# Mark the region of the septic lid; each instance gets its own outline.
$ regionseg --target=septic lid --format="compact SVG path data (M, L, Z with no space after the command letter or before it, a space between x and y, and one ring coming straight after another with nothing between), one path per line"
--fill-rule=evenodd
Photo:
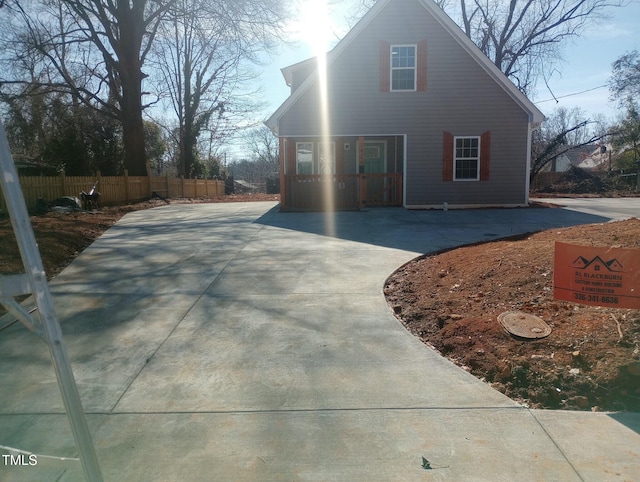
M547 337L551 332L551 327L545 323L542 319L534 315L518 311L503 312L498 316L498 320L505 330L514 335L523 338L528 338L533 339Z

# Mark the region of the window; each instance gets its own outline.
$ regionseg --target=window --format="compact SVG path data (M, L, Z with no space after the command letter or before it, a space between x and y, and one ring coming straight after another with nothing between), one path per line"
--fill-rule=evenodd
M335 174L336 167L336 163L335 142L323 142L319 144L319 163L318 170L319 174Z
M416 91L416 45L403 46L391 46L391 91Z
M313 142L296 142L296 174L302 175L307 174L313 174Z
M480 167L480 137L455 137L454 143L455 147L454 152L454 180L478 180Z

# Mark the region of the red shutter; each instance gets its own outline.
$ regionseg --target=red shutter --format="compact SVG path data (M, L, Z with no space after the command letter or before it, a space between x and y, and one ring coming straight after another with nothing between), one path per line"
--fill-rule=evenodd
M427 41L423 40L418 43L416 56L417 56L416 66L417 68L417 81L416 90L420 92L426 91L427 87Z
M453 181L454 147L454 135L448 132L443 132L443 181Z
M296 144L295 139L288 138L286 144L287 148L286 159L287 168L286 166L286 175L296 175Z
M490 141L491 137L489 130L481 135L480 145L480 181L489 181L490 152Z
M380 41L380 92L390 92L390 44L384 41Z

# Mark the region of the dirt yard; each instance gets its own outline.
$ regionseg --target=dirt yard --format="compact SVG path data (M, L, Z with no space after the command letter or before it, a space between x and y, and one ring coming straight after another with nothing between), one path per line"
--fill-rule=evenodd
M536 408L619 411L640 411L640 310L614 309L581 305L553 300L553 243L559 241L584 245L640 248L640 220L632 219L627 221L550 230L531 235L461 248L417 259L402 267L388 279L384 290L390 306L407 329L448 358L515 400ZM496 319L499 313L516 310L541 317L553 330L546 338L529 341L517 338L506 332Z

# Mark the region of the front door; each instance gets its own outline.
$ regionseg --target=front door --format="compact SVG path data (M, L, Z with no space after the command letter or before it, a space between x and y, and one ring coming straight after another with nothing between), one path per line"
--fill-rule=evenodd
M382 204L385 200L385 179L382 174L386 173L386 141L364 141L364 173L367 174L367 204Z

